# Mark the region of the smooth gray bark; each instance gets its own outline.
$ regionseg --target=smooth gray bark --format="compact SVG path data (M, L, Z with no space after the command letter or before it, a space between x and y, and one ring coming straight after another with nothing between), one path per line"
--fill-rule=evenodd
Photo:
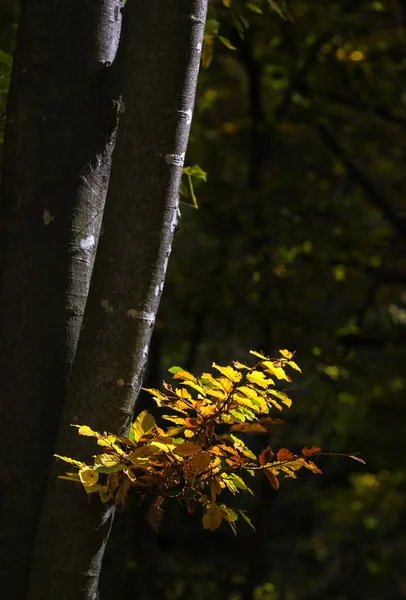
M109 177L118 116L118 102L109 80L120 34L122 0L28 0L23 3L13 67L5 142L0 214L0 416L2 427L0 438L1 473L0 512L0 588L2 597L17 600L25 597L35 536L63 404L84 310Z
M73 456L89 461L98 448L87 439L79 437L70 423L85 423L97 430L123 434L127 432L141 384L151 335L161 295L174 232L178 221L179 186L192 115L206 12L206 0L158 0L143 2L129 0L124 13L129 28L125 85L123 90L124 110L121 119L103 225L82 331L76 356L56 450L58 454ZM98 599L98 579L105 546L114 513L111 507L103 506L95 496L88 504L85 493L75 485L55 477L64 470L64 464L56 464L49 486L49 494L44 505L32 573L29 600Z

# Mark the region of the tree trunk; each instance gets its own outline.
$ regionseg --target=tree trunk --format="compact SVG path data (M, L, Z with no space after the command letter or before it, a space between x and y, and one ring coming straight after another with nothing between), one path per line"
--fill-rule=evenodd
M3 427L0 446L1 465L0 562L0 587L2 595L14 599L25 598L34 539L70 370L75 352L88 290L108 182L118 114L118 103L107 81L110 77L108 67L114 60L120 33L122 0L53 0L30 0L23 3L10 90L2 182L0 217L1 244L0 251L1 284L0 297L0 416Z
M110 186L103 223L104 232L101 236L81 335L56 449L58 454L76 456L89 461L97 448L86 439L78 436L70 423L85 423L100 431L110 430L122 435L127 432L141 384L151 335L160 299L174 232L177 224L179 185L192 115L206 11L206 0L156 0L151 3L128 1L123 20L129 19L126 77L123 93L124 106L114 159ZM114 511L94 498L87 504L84 492L73 484L55 478L63 469L63 465L57 465L51 476L48 495L43 510L31 580L29 600L94 599L98 597L98 580L102 558Z

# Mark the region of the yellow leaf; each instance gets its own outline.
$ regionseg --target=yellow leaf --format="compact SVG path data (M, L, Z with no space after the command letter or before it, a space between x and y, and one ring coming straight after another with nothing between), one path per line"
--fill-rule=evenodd
M207 395L216 398L220 400L224 400L227 396L226 392L222 389L210 389L206 387L205 390Z
M236 512L225 505L223 503L220 507L223 518L229 522L233 522L237 520L238 516Z
M87 465L83 462L75 460L71 458L55 454L54 455L55 457L60 459L67 463L72 464L80 468L85 466Z
M115 442L119 441L119 439L115 436L110 434L111 435L104 436L100 436L97 442L98 445L108 447L114 449L117 453L118 454L123 455L125 454L121 447Z
M309 460L306 460L302 458L299 458L298 461L299 462L306 468L315 474L321 474L322 472L316 465L316 464Z
M290 408L292 404L292 400L283 392L277 390L271 389L266 392L278 398L282 401L283 404Z
M71 426L78 427L78 434L84 436L94 437L98 437L100 435L98 432L94 431L89 427L87 426L83 426L73 425Z
M115 467L119 465L121 461L119 456L118 456L114 454L104 453L95 457L95 466L98 466L110 468Z
M238 383L241 379L242 378L242 374L231 367L230 366L222 367L218 365L214 363L213 362L212 367L218 370L223 376L227 378L234 383Z
M247 380L255 384L260 387L265 389L271 385L275 385L272 379L265 377L264 373L260 371L254 370L246 375Z
M90 488L96 484L100 476L91 468L86 466L79 470L79 478L88 494L91 490Z
M233 361L235 368L240 369L248 369L250 368L246 365L238 361Z
M268 358L261 354L255 351L250 350L250 354L251 354L261 359L265 360L269 360Z
M186 438L190 438L189 439L194 437L195 435L195 434L192 430L188 429L185 429L184 434Z
M196 377L195 377L187 371L185 370L181 370L179 371L173 375L173 379L179 379L188 380L190 381L197 382L197 381Z
M144 410L138 416L134 422L131 426L132 436L137 443L141 437L155 428L155 419L151 414Z
M220 507L216 504L211 504L207 506L209 507L205 507L203 517L203 528L208 529L213 532L220 526L222 520L222 516Z
M291 382L292 381L290 377L286 374L283 368L279 366L275 366L273 362L269 361L263 361L262 366L266 368L267 372L268 372L272 375L274 375L280 380L285 380L289 382Z
M218 389L222 390L224 388L223 387L219 381L212 376L212 374L208 373L203 373L200 378L200 382L206 389L211 386Z
M279 352L282 356L288 360L292 359L294 355L293 353L285 349L283 350L279 350Z
M222 387L228 395L229 394L233 391L234 387L233 382L229 379L226 377L220 377L216 379L222 386Z
M214 415L216 412L216 407L213 405L209 405L205 406L201 406L199 409L199 411L203 417L208 417Z
M292 368L302 373L301 368L293 361L288 361L287 364Z
M172 444L172 439L168 437L163 437L159 438L155 438L153 439L148 443L152 446L154 446L165 452L169 452L173 450L176 446L173 442Z
M231 6L231 0L222 0L223 4L226 8L230 8Z
M158 454L161 450L156 446L146 444L141 446L132 452L128 455L127 459L132 462L148 457Z
M205 395L205 391L204 388L197 383L190 381L185 380L181 382L183 383L182 384L190 387L194 389L200 393L200 394ZM177 389L176 392L180 397L185 397L181 395L182 393L182 391Z
M234 443L234 448L236 448L242 454L254 460L258 459L257 458L255 454L238 438L231 434L230 435Z
M170 415L162 415L162 418L166 420L170 421L176 424L183 425L185 424L185 419L181 417L178 417Z

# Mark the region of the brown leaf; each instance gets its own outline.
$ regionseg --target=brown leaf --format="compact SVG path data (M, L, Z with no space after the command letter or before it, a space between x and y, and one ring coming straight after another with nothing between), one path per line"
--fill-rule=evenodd
M257 423L242 423L244 424L239 424L233 425L230 429L230 431L240 431L246 433L266 433L267 431L261 424Z
M271 485L275 490L278 490L279 488L279 482L276 476L268 469L264 469L264 473Z
M295 455L285 448L281 448L277 453L277 460L281 462L292 460L296 458Z
M194 454L195 454L201 450L200 446L190 441L187 441L177 446L173 451L173 453L179 456L190 456Z
M283 420L279 418L264 417L260 419L259 418L259 423L261 423L263 425L268 425L283 424L284 421Z
M159 532L159 528L163 517L164 511L161 507L162 501L163 501L163 497L158 496L154 498L154 499L149 508L145 518L157 534Z
M262 466L271 462L274 456L274 454L269 446L268 447L264 449L261 453L259 457L259 462L261 466Z

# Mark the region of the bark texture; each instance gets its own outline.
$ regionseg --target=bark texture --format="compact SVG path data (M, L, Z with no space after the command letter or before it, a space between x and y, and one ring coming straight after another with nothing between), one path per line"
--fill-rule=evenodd
M88 439L79 437L69 423L85 423L97 430L109 430L121 434L127 432L141 384L151 335L163 287L167 264L178 216L179 186L192 115L206 12L206 0L158 0L143 2L129 0L124 11L124 21L128 19L128 37L126 79L123 90L123 106L101 236L81 335L70 382L69 391L57 445L57 453L90 460L96 448ZM70 600L98 598L98 580L101 563L114 512L94 498L88 503L84 492L74 485L55 477L64 470L64 464L57 464L49 484L49 493L44 506L31 578L29 599Z
M122 0L28 0L23 3L9 99L0 207L0 418L2 425L0 440L1 471L0 512L0 587L2 596L16 599L25 598L34 540L70 371L82 320L108 183L118 115L118 102L112 85L107 85L120 34Z

